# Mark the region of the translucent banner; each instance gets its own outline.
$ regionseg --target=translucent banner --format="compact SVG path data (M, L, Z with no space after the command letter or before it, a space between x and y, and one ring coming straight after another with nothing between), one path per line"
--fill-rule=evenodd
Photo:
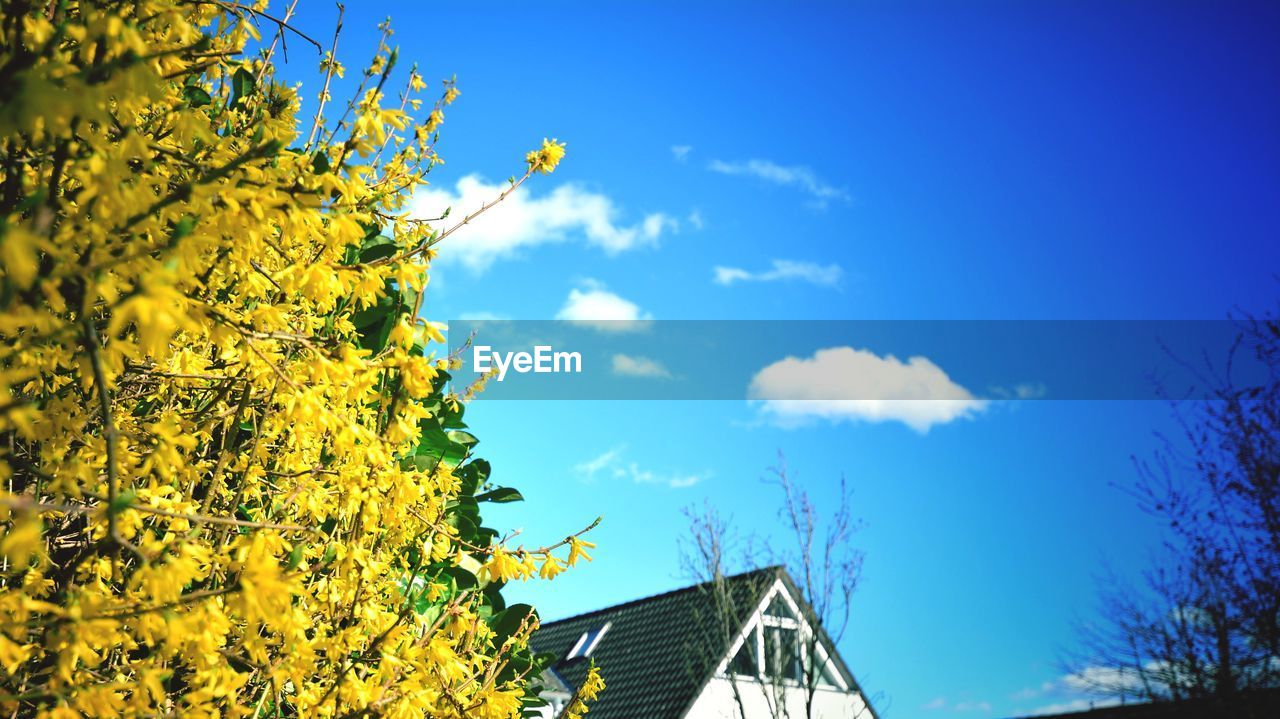
M1204 399L1229 370L1231 380L1245 385L1261 380L1268 369L1236 344L1243 327L1228 321L458 321L448 324L449 353L462 364L452 373L458 389L487 376L481 400L558 399L669 399L801 401L950 401L1115 399L1119 400Z

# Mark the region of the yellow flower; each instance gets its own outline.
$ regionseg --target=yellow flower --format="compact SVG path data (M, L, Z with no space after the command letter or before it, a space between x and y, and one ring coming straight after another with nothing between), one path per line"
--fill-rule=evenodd
M547 174L554 171L565 154L565 144L554 139L548 140L544 138L541 146L538 150L527 153L526 160L530 170Z
M490 582L507 581L511 579L522 577L526 568L509 553L501 547L496 547L488 560L481 568L481 577L487 577Z
M21 227L8 228L0 240L0 265L5 273L19 288L26 289L33 283L38 271L37 251L40 243L37 236Z
M466 716L518 719L525 680L494 680L527 646L532 623L499 640L488 622L501 597L471 591L460 572L471 572L489 584L559 574L565 561L506 547L481 530L474 496L483 462L441 447L463 437L463 400L478 390L441 382L451 360L422 349L444 341L445 326L427 320L424 294L441 222L410 219L413 193L440 162L432 133L458 93L450 79L437 105L387 100L379 75L396 61L389 26L351 104L327 95L345 69L331 53L322 58L318 78L326 101L302 115L299 87L276 75L275 45L258 41L266 0L231 4L156 0L140 3L83 0L59 4L52 23L46 3L17 3L0 56L25 53L8 79L16 94L0 107L0 135L23 155L0 169L15 208L0 223L0 433L5 434L0 485L24 488L20 501L0 490L0 679L17 692L0 701L8 716L95 717L179 715L196 719L278 712L282 701L295 716L438 717L464 706ZM548 140L530 156L531 171L551 172L563 156L563 144ZM74 550L75 562L55 569L46 554L54 545ZM588 543L569 548L575 561Z
M11 570L19 570L26 568L31 558L43 554L42 523L37 515L32 512L17 512L12 516L13 524L0 540L0 556L8 559Z
M598 666L592 665L589 670L578 693L581 698L587 701L591 701L595 700L600 692L606 688Z
M587 548L593 548L597 545L591 542L583 540L577 537L569 537L570 550L567 559L568 566L574 566L579 558L591 561L592 557L584 551Z
M548 553L545 558L540 569L539 574L543 579L553 579L564 571L564 567L554 555Z

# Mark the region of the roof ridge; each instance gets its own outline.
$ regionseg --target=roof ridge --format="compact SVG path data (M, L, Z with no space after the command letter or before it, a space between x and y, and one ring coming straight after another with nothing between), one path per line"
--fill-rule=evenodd
M643 603L699 589L711 584L715 580L710 580L623 602L548 622L542 622L540 626L544 628L558 624L620 609L629 606ZM781 570L785 570L785 566L781 564L776 564L745 571L724 577L725 581L742 579L752 575L764 575L771 572L777 573Z

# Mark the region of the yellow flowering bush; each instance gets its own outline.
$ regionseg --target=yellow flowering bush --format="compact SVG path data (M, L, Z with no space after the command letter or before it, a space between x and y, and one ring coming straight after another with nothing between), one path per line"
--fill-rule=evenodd
M581 533L547 546L525 549L481 524L480 505L521 499L516 489L494 486L463 420L465 403L450 387L447 361L428 352L440 331L420 316L428 268L439 242L466 223L409 218L406 203L435 164L438 129L457 91L450 81L434 103L417 98L426 83L415 68L394 101L386 99L397 58L385 27L379 49L348 104L330 100L331 83L344 72L332 46L321 54L322 87L313 112L301 117L298 91L277 81L273 59L286 43L314 42L289 24L291 13L235 1L5 1L0 31L0 479L0 714L45 717L515 717L534 702L532 681L546 660L527 649L538 618L528 605L505 606L500 589L507 580L553 576L586 556ZM564 146L544 142L515 186L559 162Z

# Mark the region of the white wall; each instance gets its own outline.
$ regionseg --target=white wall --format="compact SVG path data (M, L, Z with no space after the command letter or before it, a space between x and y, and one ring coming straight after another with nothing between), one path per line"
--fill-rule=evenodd
M773 688L753 679L736 679L746 713L746 719L773 719L783 717L794 719L808 719L805 707L805 690L798 686L789 688L787 692L785 712L779 711L775 714L770 708ZM738 719L740 716L731 681L724 677L715 677L707 685L692 706L684 719ZM830 688L820 687L815 690L813 719L873 719L860 695Z

